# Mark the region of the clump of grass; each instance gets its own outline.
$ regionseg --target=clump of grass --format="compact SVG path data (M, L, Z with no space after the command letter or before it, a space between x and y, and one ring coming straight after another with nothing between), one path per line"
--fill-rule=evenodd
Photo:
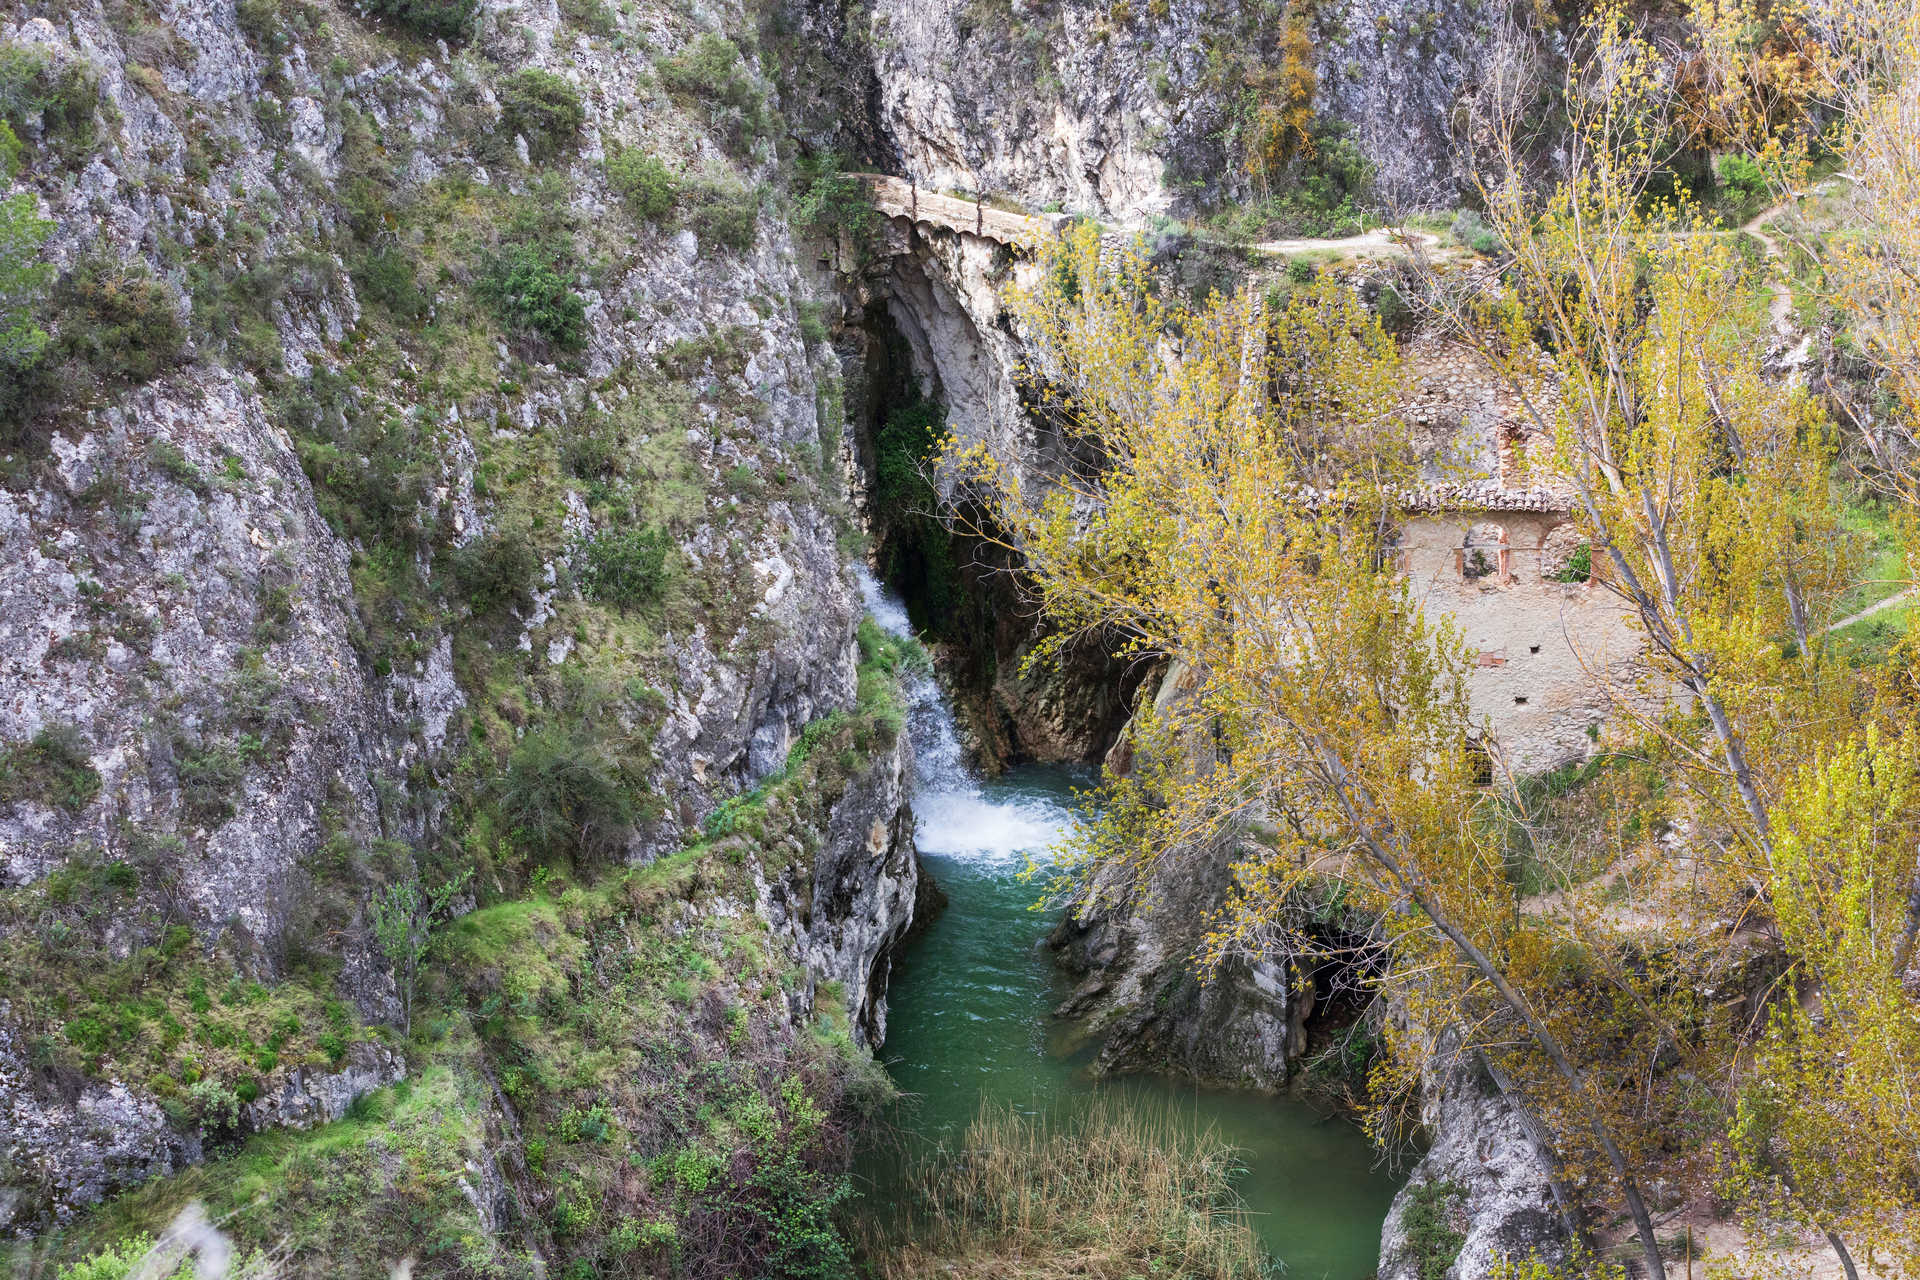
M97 797L102 782L77 729L67 725L47 725L30 742L16 744L0 749L0 809L24 800L33 800L78 813Z
M1105 1097L1063 1116L1031 1117L992 1103L984 1104L956 1150L939 1149L910 1164L894 1197L895 1218L868 1223L867 1253L880 1280L932 1275L997 1277L1018 1280L1071 1276L1098 1278L1164 1274L1207 1280L1250 1280L1270 1274L1271 1262L1258 1243L1233 1184L1242 1170L1238 1154L1211 1129L1188 1124L1171 1112Z

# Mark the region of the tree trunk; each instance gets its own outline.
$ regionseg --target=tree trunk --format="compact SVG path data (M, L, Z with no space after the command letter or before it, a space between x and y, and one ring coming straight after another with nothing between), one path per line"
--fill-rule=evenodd
M1825 1236L1839 1260L1848 1280L1859 1280L1859 1276L1853 1260L1841 1237L1834 1231L1830 1229L1825 1232Z

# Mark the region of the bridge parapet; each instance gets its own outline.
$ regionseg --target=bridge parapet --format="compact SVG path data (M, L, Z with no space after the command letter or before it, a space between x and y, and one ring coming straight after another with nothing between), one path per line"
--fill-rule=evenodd
M904 217L913 222L956 233L972 235L1010 246L1035 247L1057 236L1073 219L1069 214L1022 214L947 195L888 175L860 174L871 192L876 209L887 217Z

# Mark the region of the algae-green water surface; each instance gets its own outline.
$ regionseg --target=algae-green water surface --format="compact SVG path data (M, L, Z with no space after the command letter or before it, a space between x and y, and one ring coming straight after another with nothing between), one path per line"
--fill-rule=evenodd
M1094 1079L1051 1011L1069 990L1044 941L1057 916L1032 909L1040 890L1020 877L1030 851L1042 851L1065 828L1083 774L1028 765L986 782L970 774L937 686L923 677L907 690L916 766L916 840L926 868L947 896L947 906L906 949L892 984L886 1041L879 1052L907 1099L898 1118L915 1140L956 1142L984 1101L1038 1112L1075 1106L1098 1091L1113 1091L1208 1126L1241 1150L1247 1171L1238 1184L1263 1242L1294 1280L1365 1280L1376 1271L1380 1228L1396 1186L1354 1124L1298 1099L1196 1087L1162 1078ZM869 580L862 586L875 621L899 635L908 631L904 610ZM884 1162L868 1195L886 1197Z

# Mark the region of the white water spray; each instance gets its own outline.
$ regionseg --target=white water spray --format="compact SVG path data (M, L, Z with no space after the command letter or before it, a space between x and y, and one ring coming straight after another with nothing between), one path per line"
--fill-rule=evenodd
M986 865L1018 866L1065 834L1071 820L1069 812L1050 796L1002 790L991 795L967 765L950 709L934 677L925 673L906 676L902 688L914 750L916 779L912 805L917 818L916 844L921 853ZM855 568L865 606L881 629L899 638L914 637L904 606L863 567Z

